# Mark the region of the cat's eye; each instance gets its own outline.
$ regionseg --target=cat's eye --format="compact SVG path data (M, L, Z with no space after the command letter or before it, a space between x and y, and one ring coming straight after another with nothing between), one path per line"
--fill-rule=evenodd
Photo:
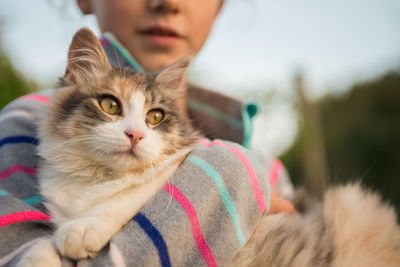
M111 115L120 115L121 110L120 109L120 104L118 100L115 97L107 95L106 95L99 97L99 102L100 106L103 110L105 112Z
M159 123L163 120L164 116L164 114L162 110L158 109L153 109L148 112L146 118L147 122L151 124L151 125L155 125Z

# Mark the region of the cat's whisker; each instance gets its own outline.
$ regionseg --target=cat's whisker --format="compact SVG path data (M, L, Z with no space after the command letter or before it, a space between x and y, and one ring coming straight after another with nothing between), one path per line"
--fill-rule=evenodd
M154 169L153 161L150 160L149 165L150 163L150 171L153 172L153 174L150 176L154 177ZM156 195L152 195L150 199L149 204L150 206L150 204L153 200L155 196Z
M173 187L172 188L173 180L173 176L169 177L168 176L167 183L168 181L167 185L169 189L172 193L172 194L168 194L168 200L167 205L162 214L159 215L162 217L164 217L166 213L167 214L169 207L170 207L173 200Z

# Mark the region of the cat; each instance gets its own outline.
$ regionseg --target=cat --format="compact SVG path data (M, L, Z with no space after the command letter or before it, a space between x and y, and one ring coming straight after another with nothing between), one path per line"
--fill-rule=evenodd
M57 252L71 259L78 259L95 256L124 225L166 184L185 157L199 140L199 135L185 116L181 105L184 94L184 77L190 63L190 57L184 58L156 74L141 73L125 68L112 68L97 37L89 29L82 29L75 34L69 49L67 68L61 83L54 96L48 118L40 128L40 137L39 154L43 159L39 171L40 192L47 200L46 206L56 227L53 237L37 242L23 257L18 266L62 266Z
M111 67L96 36L89 29L82 29L76 33L70 46L66 73L52 100L53 104L48 118L41 127L39 153L43 159L39 173L40 190L48 201L46 205L56 226L53 236L40 240L27 251L19 262L18 266L62 266L59 254L72 259L94 257L123 226L164 186L182 161L198 141L199 135L185 115L184 104L184 76L190 63L190 58L184 58L156 74L138 73L128 69ZM335 188L327 193L321 206L307 216L269 215L262 218L250 239L228 266L400 266L400 234L394 210L382 202L376 194L363 191L359 185Z
M379 194L367 191L358 184L351 184L346 186L337 186L330 189L326 194L322 203L313 204L313 210L304 216L293 216L282 214L264 216L256 228L252 236L247 243L239 252L228 266L232 267L253 266L294 266L298 267L321 266L343 267L352 266L374 267L378 266L393 267L400 266L400 231L396 218L396 214L393 208L381 200Z

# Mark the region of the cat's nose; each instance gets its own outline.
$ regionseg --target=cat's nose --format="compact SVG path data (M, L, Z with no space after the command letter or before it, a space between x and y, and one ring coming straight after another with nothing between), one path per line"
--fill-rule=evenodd
M130 139L130 140L132 148L134 148L140 140L142 140L145 136L143 132L134 130L129 130L125 131L126 136Z

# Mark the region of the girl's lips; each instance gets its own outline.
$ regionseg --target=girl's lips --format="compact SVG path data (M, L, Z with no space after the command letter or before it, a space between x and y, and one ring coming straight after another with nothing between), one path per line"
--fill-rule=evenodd
M139 31L143 34L154 35L170 36L179 37L179 34L173 29L168 27L160 26L152 26Z
M161 47L169 46L173 45L182 38L182 36L178 34L175 30L167 27L155 26L151 27L150 27L143 30L139 30L139 32L149 44L157 46L163 46Z

